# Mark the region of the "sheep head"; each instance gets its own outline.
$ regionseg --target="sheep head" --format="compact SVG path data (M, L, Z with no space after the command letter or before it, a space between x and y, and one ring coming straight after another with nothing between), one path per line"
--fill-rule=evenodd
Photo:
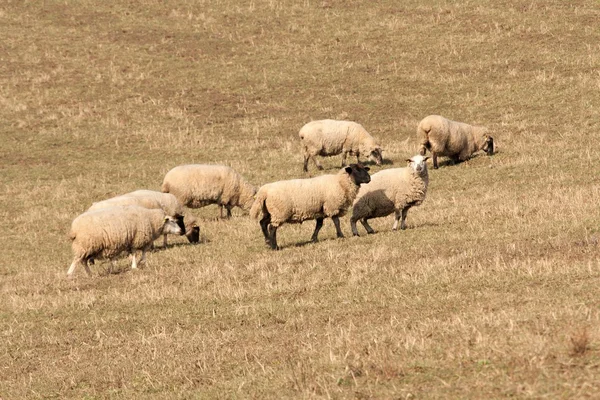
M186 227L184 221L184 216L180 214L178 214L174 216L174 218L178 226L181 230L181 231L180 235L184 235L186 232Z
M181 235L185 228L183 229L179 226L178 221L177 219L170 216L165 216L164 221L162 233L167 234L177 234Z
M416 155L411 158L406 160L408 164L408 167L412 169L415 173L420 174L427 171L427 166L426 162L429 157L420 155Z
M493 155L494 153L494 141L492 137L486 134L485 136L484 134L484 142L481 148L484 151L489 155Z
M200 228L195 217L191 215L187 215L185 219L186 221L186 231L185 235L190 243L198 243L200 238Z
M378 146L377 146L370 152L369 157L370 160L373 161L379 166L381 165L383 160L382 157L382 148Z
M345 173L349 174L353 182L358 186L363 183L369 183L371 179L369 173L369 167L365 167L360 164L351 164L344 168Z

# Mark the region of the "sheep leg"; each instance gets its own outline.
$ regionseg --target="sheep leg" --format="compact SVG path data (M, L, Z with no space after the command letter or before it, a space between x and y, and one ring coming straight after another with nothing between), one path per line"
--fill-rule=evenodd
M407 213L410 207L405 207L402 211L402 216L400 228L401 230L405 230L406 228L406 221Z
M223 205L219 205L220 215L221 220L223 217L223 210L224 206Z
M436 152L432 152L432 156L433 166L434 169L438 169L438 156Z
M135 253L134 251L131 255L132 261L131 269L137 269L137 262Z
M308 172L308 163L310 156L305 152L303 156L304 157L303 164L303 170L304 172Z
M88 276L92 276L92 273L89 267L88 263L88 259L84 259L83 262L84 267Z
M231 211L231 207L230 205L226 205L225 207L227 211L226 216L227 218L231 218L232 214Z
M167 240L167 234L164 234L163 237L163 247L166 248L168 243Z
M114 271L116 266L116 261L113 259L111 259L110 262L110 264L108 272L109 275L113 273L113 269Z
M142 254L139 261L139 264L145 263L146 257L146 251L149 249L147 248L142 248Z
M273 250L277 250L279 249L277 243L276 237L277 227L270 225L269 230L270 228L270 238L269 242L270 246Z
M360 220L361 224L363 225L366 230L368 234L374 234L375 232L369 224L368 225L367 218L364 218Z
M323 170L323 168L319 161L318 160L315 155L310 155L311 158L315 164L318 170Z
M359 236L356 224L356 220L355 220L351 218L350 220L351 228L354 237L355 236Z
M344 167L346 164L347 154L346 152L342 152L342 160L341 167Z
M336 229L336 233L338 238L343 238L344 236L341 229L340 225L340 221L338 216L336 215L337 216L332 216L332 219Z
M79 258L75 258L69 268L67 272L67 276L72 276L73 273L77 265L80 261L80 259Z
M268 244L270 244L270 239L269 232L268 228L271 221L271 215L269 214L265 214L265 216L260 220L260 224L263 235L264 235L265 241Z
M318 243L318 234L323 225L323 219L322 217L316 219L316 224L315 229L312 236L311 241L316 243L317 241Z

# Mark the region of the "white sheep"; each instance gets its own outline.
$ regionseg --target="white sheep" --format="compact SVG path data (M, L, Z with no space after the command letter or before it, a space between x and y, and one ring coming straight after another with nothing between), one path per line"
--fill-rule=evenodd
M195 234L188 235L187 225L184 215L183 207L174 195L150 190L138 190L101 201L93 203L87 211L93 211L107 208L117 206L136 205L150 209L160 209L164 210L166 214L176 219L183 232L187 236L189 241L194 243L193 239ZM163 241L164 248L167 246L167 234L164 234ZM195 221L188 225L192 228L198 224Z
M487 128L480 126L474 126L463 123L450 120L438 115L430 115L421 120L417 128L417 135L420 146L419 153L424 156L428 149L432 154L433 166L436 170L438 167L437 156L448 156L455 162L464 161L468 159L476 152L480 150L484 151L489 155L494 154L494 143L493 139L489 134Z
M347 155L356 155L358 163L360 154L368 157L378 165L382 164L382 150L373 137L367 132L363 126L355 122L350 121L332 120L327 120L312 121L306 124L300 129L299 134L302 144L303 153L304 159L303 170L308 172L308 162L311 158L319 170L324 169L315 156L330 156L342 154L342 167L345 166Z
M322 227L324 218L332 218L336 229L337 237L343 237L340 225L339 217L343 216L352 204L361 184L370 182L369 169L356 164L352 164L342 169L336 174L332 174L306 179L298 179L274 182L262 186L256 195L256 199L250 211L250 215L257 220L261 215L260 224L266 243L273 249L278 249L276 234L278 227L285 223L300 223L306 220L316 219L316 226L312 236L312 241L317 243L319 231Z
M227 217L231 217L231 210L235 205L246 211L250 209L254 200L256 188L248 183L242 176L229 166L217 165L190 164L178 166L172 169L165 175L162 186L162 192L173 194L185 207L198 208L211 204L218 204L220 208L220 214L223 218L223 208L227 209Z
M83 264L87 274L92 275L87 262L95 259L104 257L110 260L112 265L116 256L125 251L129 252L132 256L132 269L136 269L138 264L135 254L136 250L142 249L142 253L139 263L143 263L145 259L145 254L155 240L163 234L181 234L181 229L176 220L168 215L161 209L149 209L138 206L117 206L83 213L73 220L69 234L72 244L74 259L68 270L67 275L71 276L78 264Z
M412 207L420 205L425 198L428 185L428 174L426 162L428 157L417 155L408 160L408 166L404 168L385 169L376 173L371 176L371 182L361 187L353 205L353 212L350 219L353 235L358 236L356 221L360 221L369 234L375 233L366 220L373 218L383 217L395 212L395 221L391 230L396 230L400 219L401 223L400 227L403 231L406 227L405 222L408 210Z

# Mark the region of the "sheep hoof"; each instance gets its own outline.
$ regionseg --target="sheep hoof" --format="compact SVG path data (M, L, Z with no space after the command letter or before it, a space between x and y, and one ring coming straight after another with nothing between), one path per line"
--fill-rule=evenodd
M376 232L373 230L369 231L367 231L368 234L371 235L369 234L373 234Z

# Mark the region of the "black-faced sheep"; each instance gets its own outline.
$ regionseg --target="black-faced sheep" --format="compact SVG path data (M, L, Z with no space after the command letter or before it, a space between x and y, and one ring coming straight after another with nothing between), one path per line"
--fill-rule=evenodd
M312 242L318 241L318 234L323 224L324 218L332 218L336 229L337 237L343 237L340 225L339 217L343 216L351 205L358 192L360 185L370 181L369 168L355 164L351 165L341 169L337 174L332 174L306 179L298 179L274 182L262 186L256 195L256 199L250 211L250 215L256 219L260 218L260 224L266 243L273 249L278 249L276 234L278 227L285 223L300 223L306 220L316 219L316 226L312 236Z

